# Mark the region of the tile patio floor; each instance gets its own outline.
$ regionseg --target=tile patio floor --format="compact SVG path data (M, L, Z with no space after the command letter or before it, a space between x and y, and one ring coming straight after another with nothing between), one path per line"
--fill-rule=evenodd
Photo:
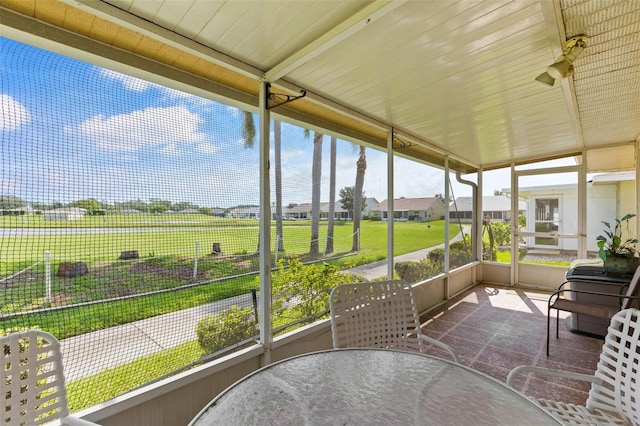
M560 339L555 339L555 312L552 313L550 357L546 356L546 309L549 293L510 288L479 285L454 298L445 305L422 316L422 330L426 334L452 346L461 358L461 363L504 382L510 370L519 365L527 364L591 374L595 371L603 340L567 331L562 318L560 322ZM521 376L515 386L526 395L584 405L590 384L566 379L529 374ZM561 312L561 318L567 317L566 313Z

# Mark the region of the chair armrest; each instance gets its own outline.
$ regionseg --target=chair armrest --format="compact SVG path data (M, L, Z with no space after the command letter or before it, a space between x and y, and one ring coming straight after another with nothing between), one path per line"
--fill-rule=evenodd
M448 345L421 333L417 333L418 339L429 343L437 346L447 351L452 357L455 363L460 363L459 359L457 355L453 349Z
M578 380L585 381L598 384L602 384L602 380L593 375L571 372L567 371L527 365L522 365L512 369L507 376L506 385L513 388L513 382L516 376L525 372L531 372Z
M86 420L73 416L67 416L62 419L61 420L61 424L67 426L101 426L96 423Z
M598 295L599 296L614 297L620 299L624 299L629 298L627 299L635 300L640 299L640 296L628 296L624 294L620 294L600 292L583 290L567 289L561 289L556 291L549 297L548 304L552 304L552 300L555 298L560 298L560 295L568 292L578 294Z

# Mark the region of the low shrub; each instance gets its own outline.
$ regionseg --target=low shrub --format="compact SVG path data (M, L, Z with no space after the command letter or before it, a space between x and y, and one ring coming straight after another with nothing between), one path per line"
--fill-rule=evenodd
M396 263L394 267L397 274L406 282L413 283L425 280L438 274L438 272L431 263L423 261L419 262L409 261Z
M334 265L326 263L303 264L296 255L288 259L279 259L278 264L278 271L272 275L273 309L276 315L286 310L294 313L299 319L310 318L325 313L329 306L329 296L332 289L339 284L361 281L362 279L353 275L343 273Z
M208 353L213 353L232 345L257 335L255 315L252 308L242 308L234 305L217 315L206 317L200 320L196 328L196 333L198 337L198 344Z
M511 228L510 224L502 222L492 222L490 226L491 226L495 244L499 246L506 246L511 244Z

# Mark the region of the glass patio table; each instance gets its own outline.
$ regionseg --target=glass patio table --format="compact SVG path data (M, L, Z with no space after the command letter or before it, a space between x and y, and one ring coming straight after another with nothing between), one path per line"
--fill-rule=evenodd
M232 385L215 398L191 421L190 426L225 425L446 425L534 425L559 424L560 422L523 395L488 376L466 367L438 358L418 353L381 349L339 349L305 354L274 363L254 372Z

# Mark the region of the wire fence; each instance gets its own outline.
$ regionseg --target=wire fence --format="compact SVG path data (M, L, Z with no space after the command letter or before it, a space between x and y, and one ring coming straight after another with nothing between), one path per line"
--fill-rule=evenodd
M258 335L258 271L258 253L230 255L215 251L203 255L198 240L193 247L186 247L166 254L141 257L134 251L122 252L119 259L72 259L45 251L41 260L1 279L0 286L5 290L0 293L0 326L5 332L33 328L45 329L61 339L72 407L77 410L99 403L113 396L211 359L255 341ZM223 322L229 320L228 315L242 315L242 320L251 326L244 334L229 333L232 338L220 338L225 333L224 326L198 333L199 325L208 318L218 318ZM325 309L303 319L294 310L289 310L276 325L275 334L309 322L327 313ZM222 343L213 350L205 343L213 339L222 339ZM294 300L287 302L289 307L298 303ZM144 369L135 370L144 364Z

